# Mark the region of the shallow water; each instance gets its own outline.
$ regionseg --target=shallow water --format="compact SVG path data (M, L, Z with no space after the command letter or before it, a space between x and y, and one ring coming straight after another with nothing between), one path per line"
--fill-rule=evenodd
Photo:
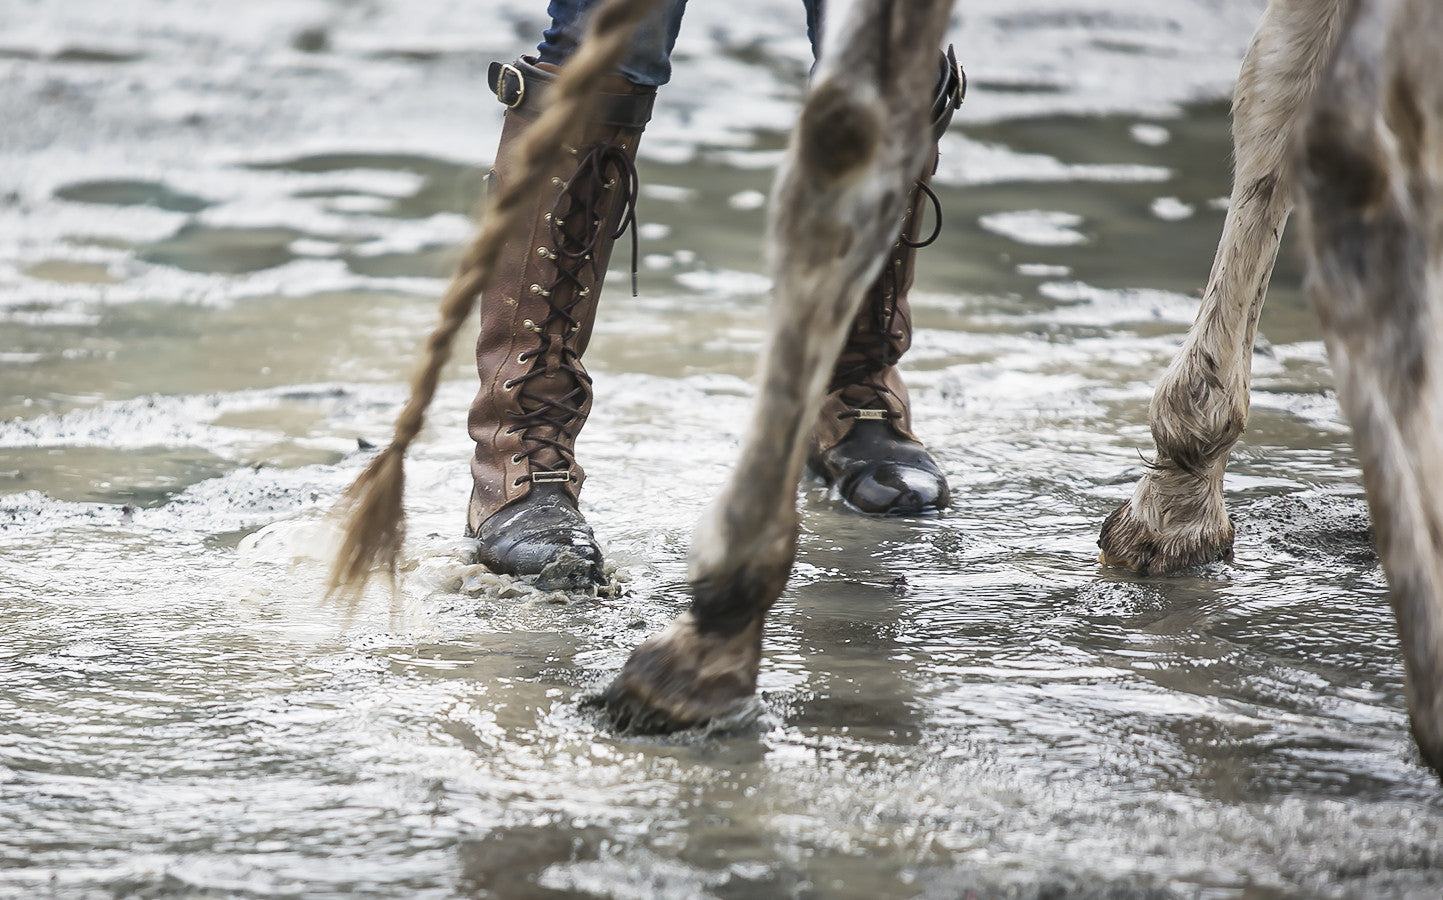
M468 566L460 533L468 487L463 413L473 387L463 345L410 467L411 536L399 614L379 590L352 615L319 602L329 540L323 514L368 457L357 441L382 442L460 243L500 119L479 84L487 61L523 50L541 3L200 4L0 3L0 492L0 896L1432 897L1443 887L1443 796L1406 735L1399 659L1352 454L1290 252L1279 265L1256 356L1252 422L1227 479L1238 535L1235 560L1174 578L1141 579L1094 564L1097 526L1140 474L1150 388L1190 320L1220 226L1228 171L1225 97L1260 1L1050 0L967 1L951 33L972 77L972 94L942 148L943 238L921 258L915 348L905 362L920 429L950 477L956 507L934 521L864 521L806 482L800 562L769 627L757 714L724 732L642 740L611 735L583 704L642 638L678 613L690 525L725 478L752 390L749 378L766 319L759 208L807 67L798 9L751 0L695 5L644 153L642 296L612 283L588 357L599 396L580 448L589 476L584 505L625 591L603 602L555 602Z

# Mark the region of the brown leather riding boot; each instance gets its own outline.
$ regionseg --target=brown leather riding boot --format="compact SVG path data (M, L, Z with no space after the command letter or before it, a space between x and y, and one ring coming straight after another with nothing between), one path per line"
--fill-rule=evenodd
M468 429L477 446L472 462L473 488L468 515L468 534L477 538L477 560L499 573L520 576L547 590L581 590L603 582L600 548L576 504L585 475L572 450L592 403L591 379L582 363L613 242L633 224L637 179L634 163L638 140L649 117L656 88L637 86L618 78L606 84L580 140L534 202L533 210L513 237L481 300L481 330L476 349L481 386L469 412ZM539 112L541 99L555 78L556 68L524 58L508 65L492 64L490 86L508 107L492 178L507 179L520 137Z
M835 485L846 504L862 512L877 515L918 515L938 512L947 506L951 495L944 475L912 431L908 396L896 364L911 344L912 326L907 294L913 282L917 249L933 242L941 230L940 206L928 183L938 161L935 149L914 191L897 240L881 272L869 288L832 375L819 417L812 431L809 466L830 484ZM940 139L965 94L965 82L950 46L941 60L933 106L934 139ZM930 201L936 216L933 232L922 239L923 200Z

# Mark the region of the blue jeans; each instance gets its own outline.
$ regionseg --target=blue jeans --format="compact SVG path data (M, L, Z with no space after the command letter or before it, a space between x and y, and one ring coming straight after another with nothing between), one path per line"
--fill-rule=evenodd
M686 0L664 0L636 33L631 50L619 66L620 74L635 84L657 86L664 84L669 80L671 72L670 57L675 44L686 5ZM553 23L544 32L538 51L539 61L559 65L573 53L585 27L585 15L599 0L550 0L548 11ZM806 13L808 36L815 56L820 28L823 0L802 0Z

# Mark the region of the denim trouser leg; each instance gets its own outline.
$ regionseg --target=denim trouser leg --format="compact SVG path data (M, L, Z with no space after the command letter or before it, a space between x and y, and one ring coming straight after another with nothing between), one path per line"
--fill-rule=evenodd
M644 22L635 35L632 48L618 67L621 74L635 84L657 86L667 83L671 73L670 56L676 41L687 0L662 0L655 12ZM539 61L558 65L564 62L574 51L583 31L585 16L600 0L550 0L548 11L553 23L544 32L538 51ZM806 10L807 32L815 54L820 30L823 0L802 0Z
M618 66L620 74L635 84L657 86L667 83L671 75L670 56L676 41L687 0L663 0L656 9L641 25L634 36L631 49ZM548 11L553 23L544 32L538 51L539 61L558 65L563 63L575 50L584 31L586 15L600 0L550 0Z

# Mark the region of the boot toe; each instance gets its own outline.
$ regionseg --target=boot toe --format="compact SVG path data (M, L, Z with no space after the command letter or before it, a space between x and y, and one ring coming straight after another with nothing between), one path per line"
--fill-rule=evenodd
M890 461L864 468L838 487L845 502L861 512L874 515L902 516L938 513L948 505L950 489L939 471Z
M535 532L502 543L492 548L491 559L480 560L497 571L526 579L539 589L569 591L582 590L590 586L603 583L600 552L589 531L562 528Z
M601 552L591 529L569 498L534 488L532 494L484 522L478 530L477 560L496 572L524 579L539 589L551 591L583 591L605 583Z
M825 480L836 486L841 497L848 506L862 513L884 516L930 515L942 512L950 503L950 492L946 479L937 463L919 442L898 436L885 422L859 422L847 438L831 448L812 457L808 462Z

